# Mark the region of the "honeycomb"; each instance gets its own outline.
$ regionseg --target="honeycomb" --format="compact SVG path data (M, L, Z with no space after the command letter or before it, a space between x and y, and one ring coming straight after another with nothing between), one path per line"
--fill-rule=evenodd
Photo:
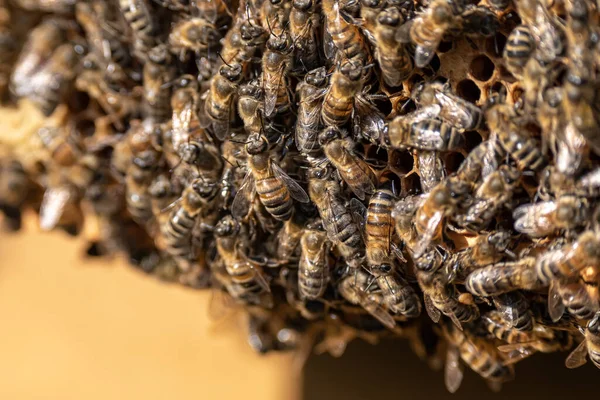
M217 319L234 306L248 315L248 341L258 352L289 351L341 354L351 340L407 339L420 357L435 369L445 364L447 389L454 393L460 385L463 365L473 369L495 389L514 378L517 362L536 353L572 350L565 365L575 369L589 358L600 369L600 307L599 298L600 238L598 219L600 133L596 75L600 52L597 4L591 1L499 0L243 0L84 0L0 0L0 91L4 128L0 134L0 207L5 231L19 231L23 212L37 213L41 229L86 237L86 257L124 256L141 272L167 282L214 293L210 314Z

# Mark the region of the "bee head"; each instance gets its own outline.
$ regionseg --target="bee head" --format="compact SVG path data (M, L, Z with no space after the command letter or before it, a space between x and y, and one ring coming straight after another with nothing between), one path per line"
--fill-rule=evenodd
M242 66L238 63L230 65L226 64L222 65L219 69L219 74L231 82L239 82L242 77Z
M254 155L263 153L268 150L268 141L263 135L259 135L249 139L248 143L246 145L246 150L248 154Z
M233 236L239 232L239 224L231 215L227 215L220 220L215 227L214 232L216 236L222 237Z
M327 79L327 73L325 67L320 67L307 73L305 77L305 81L306 83L316 87L322 87L326 85Z
M276 52L285 53L291 51L293 44L292 40L289 34L284 31L280 35L276 35L272 34L269 38L267 42L267 48L272 51Z
M313 0L293 0L292 5L294 8L300 11L306 11L310 10L313 6Z
M206 181L202 179L196 179L192 184L192 189L202 198L206 200L211 199L215 197L218 191L218 187L215 183Z
M318 137L319 143L319 144L324 145L325 145L333 141L333 140L340 139L342 136L341 132L338 128L333 126L329 126L320 132Z

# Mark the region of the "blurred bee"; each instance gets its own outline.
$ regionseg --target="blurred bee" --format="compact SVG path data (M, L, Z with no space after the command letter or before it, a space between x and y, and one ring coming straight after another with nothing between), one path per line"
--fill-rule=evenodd
M565 309L572 315L579 319L589 319L593 317L595 313L600 309L597 300L591 297L588 291L585 283L575 280L558 280L552 282L549 289L548 298L548 310L550 315L553 320L558 320L563 316Z
M357 25L347 20L351 18L342 8L339 0L323 0L322 5L325 17L325 39L324 48L326 58L331 60L335 58L337 52L342 53L344 60L350 60L355 63L362 65L368 65L371 58L370 50L368 44L362 35Z
M398 30L396 38L403 43L408 43L412 41L416 46L414 58L417 68L423 68L431 61L437 48L446 32L457 24L459 20L458 16L463 12L462 2L451 0L433 0L423 13L406 23Z
M300 241L301 254L298 266L298 287L301 299L313 300L321 298L325 292L330 279L330 272L328 256L329 250L329 245L326 232L312 229L307 229L303 231Z
M588 143L595 152L600 152L600 135L598 135L598 128L599 124L596 107L597 99L597 95L594 89L593 79L591 75L592 71L586 66L578 66L578 65L569 69L563 84L565 95L563 101L563 107L566 119L572 122L579 134L586 138Z
M529 302L523 294L517 291L507 293L501 294L493 298L493 301L502 322L507 326L521 332L530 331L534 328L534 319L531 311Z
M505 47L503 51L503 57L506 67L512 75L519 79L523 79L523 72L526 64L535 50L535 44L533 36L531 35L530 28L526 25L519 25L512 30L507 39Z
M355 97L359 94L363 87L364 83L362 76L363 64L354 60L344 60L336 69L331 77L329 86L325 94L321 114L322 119L325 124L329 126L342 126L349 120L353 110Z
M599 245L600 241L598 234L592 231L586 231L580 234L576 241L561 248L555 250L547 251L539 256L535 263L534 271L539 281L546 285L557 279L567 279L578 273L586 267L592 265L596 265L600 260L600 249Z
M537 45L535 56L542 63L551 63L563 54L565 49L564 34L557 17L553 16L549 11L546 4L539 0L526 0L515 2L515 5L523 23L528 26L533 37Z
M62 229L70 235L75 236L79 233L82 227L83 213L80 207L80 191L61 176L50 171L40 207L39 216L39 226L44 231L50 231L57 227Z
M228 140L221 145L221 152L222 156L225 161L220 182L221 189L220 194L221 204L223 209L229 209L230 204L237 188L245 176L243 172L238 166L243 165L246 160L246 153L244 149L244 142Z
M418 161L418 172L421 179L421 186L424 193L428 193L445 178L445 173L444 164L438 152L434 151L420 151L417 153Z
M16 0L15 3L20 7L26 10L32 11L36 11L48 13L67 14L72 14L77 0Z
M318 140L318 136L321 129L320 117L321 113L322 99L325 93L325 88L327 84L327 75L326 68L322 67L313 70L307 73L303 82L298 83L297 90L299 97L295 135L295 142L297 147L300 152L307 156L314 157L318 155L321 149Z
M422 106L439 105L440 111L438 117L447 123L457 128L467 130L478 129L483 122L483 113L481 109L475 105L459 97L451 92L449 85L436 82L427 83L421 82L414 87L411 96L416 103Z
M289 20L289 28L294 50L294 69L298 70L311 71L319 66L320 59L318 46L319 44L317 32L319 31L320 23L320 16L317 10L317 0L293 0Z
M372 194L375 188L373 183L375 179L375 175L369 166L354 153L353 150L355 144L350 137L346 136L336 127L327 127L319 135L319 142L328 160L336 169L344 181L359 199L364 200L366 194Z
M457 170L456 175L459 180L475 185L480 177L486 178L497 169L501 160L505 158L506 153L500 144L493 132L492 132L489 139L485 140L472 150L463 161Z
M454 177L449 177L432 189L418 209L414 221L415 227L419 238L417 244L414 248L414 254L417 258L422 255L431 244L442 239L444 223L444 218L455 211L467 193L469 188L464 182L458 180Z
M256 194L271 216L276 219L282 221L288 220L293 212L293 199L303 203L309 202L309 197L299 184L288 176L270 157L267 140L262 136L251 137L246 145L246 151L248 155L248 172L232 204L232 215L239 220L245 217Z
M293 55L293 43L289 34L284 32L279 36L272 36L267 40L266 49L263 55L262 62L262 84L265 98L264 113L267 118L275 112L280 113L287 110L291 106L291 102L289 94L288 75L291 66Z
M590 215L590 205L586 199L570 195L564 195L553 201L548 201L522 205L516 208L513 213L514 227L517 231L528 235L532 237L540 237L549 235L560 230L570 230L583 225L587 222Z
M222 218L216 225L214 229L215 240L218 254L224 265L231 282L227 287L229 294L237 300L247 303L260 305L266 308L271 308L273 305L273 299L270 293L270 287L262 270L258 264L245 257L243 253L243 247L248 246L244 242L247 237L247 233L242 231L240 224L233 218L229 215Z
M212 24L217 24L214 26L223 26L216 22L224 22L231 14L229 7L228 2L224 0L195 0L191 2L192 12L196 14L207 21ZM176 0L179 1L185 2L188 0Z
M295 253L305 229L306 217L303 213L299 212L293 214L291 218L285 222L275 237L274 249L277 259L281 262L289 262L295 259Z
M143 67L143 80L145 107L146 115L155 120L161 122L168 120L172 113L170 101L171 97L171 88L168 84L175 79L174 75L175 71L169 65L171 61L171 57L166 45L158 45L149 51L148 58Z
M480 38L483 37L492 37L497 33L500 27L500 21L496 13L487 6L480 6L468 5L460 15L460 21L458 24L462 34L468 37Z
M154 218L154 220L158 222L159 226L166 224L170 216L164 212L172 204L177 200L177 191L167 174L160 174L153 180L148 189L151 200L151 206Z
M198 90L196 81L194 77L190 75L184 75L178 79L174 92L171 98L171 107L173 111L172 118L172 134L171 138L174 151L178 151L181 145L190 141L191 138L198 136L201 130L198 116L196 112L198 101Z
M586 355L588 355L593 364L598 368L600 368L600 311L587 323L586 329L581 331L584 335L584 339L573 351L567 358L565 363L568 368L577 368L586 363Z
M249 136L258 135L260 134L263 128L263 123L262 116L264 93L261 88L258 80L252 80L247 83L240 86L238 94L238 102L237 107L238 113L243 122L245 131Z
M495 348L494 344L484 338L475 336L451 326L445 326L443 332L450 345L446 360L445 381L447 389L452 393L456 392L460 386L463 377L463 373L460 364L459 358L474 371L493 384L497 384L508 381L514 378L514 368L510 365L506 365L506 358Z
M486 113L486 118L490 131L497 136L502 147L514 158L517 165L520 170L527 170L540 171L546 164L546 160L542 153L536 140L521 133L523 129L517 126L511 119L511 113L508 108L508 105L502 104L500 105L491 107Z
M504 231L496 231L494 232L481 234L474 239L467 248L459 252L456 252L449 261L453 266L454 279L462 283L471 272L483 267L500 262L505 255L509 255L513 258L517 257L508 249L511 242L510 232Z
M359 257L363 247L363 242L359 228L353 216L350 211L343 202L340 184L331 175L331 170L327 166L323 167L316 167L309 169L308 179L310 200L315 204L318 210L323 224L328 234L329 240L336 245L338 249L347 262L351 262Z
M500 11L505 11L512 4L512 0L488 0L487 3L493 10Z
M234 100L234 96L242 79L242 68L240 64L222 65L219 69L219 73L212 77L209 90L201 106L200 121L215 137L222 141L226 139L229 133L229 129L231 122Z
M467 229L474 232L479 232L487 227L494 218L500 208L506 205L512 198L516 186L518 185L521 175L518 169L503 164L498 170L487 176L477 189L476 189L472 203L467 210L466 214L458 219L459 224L463 226Z
M19 230L21 226L21 210L32 188L30 182L22 164L18 160L12 159L4 158L0 170L0 208L5 216L3 225L10 230L15 231Z
M364 34L370 43L374 44L377 40L375 37L375 32L377 23L377 19L380 12L384 9L386 5L386 1L378 0L360 0L360 15L362 22L362 29Z
M119 4L120 10L124 18L127 22L133 34L133 39L134 55L141 61L145 61L150 50L157 45L156 40L156 22L154 19L150 5L146 0L119 0Z
M465 282L465 286L468 291L474 295L486 297L499 295L519 289L530 290L541 288L545 285L538 277L534 268L537 260L533 257L526 257L518 260L499 263L487 266L476 270L469 275Z
M218 44L220 36L214 25L202 18L193 18L182 20L173 27L169 35L169 43L171 51L175 54L179 54L180 60L185 60L186 52L190 51L196 54L204 53L210 48Z
M437 324L440 319L441 313L447 316L462 330L462 323L469 322L479 318L479 308L475 303L472 296L467 293L459 294L453 284L449 282L444 273L438 272L433 272L417 271L417 280L421 289L423 290L425 307L430 318Z
M409 195L397 201L392 212L392 217L395 221L395 231L410 252L416 247L418 236L413 221L418 209L424 200L422 196Z
M354 274L349 274L340 281L337 287L340 294L344 299L352 304L359 305L363 308L383 325L392 330L396 325L395 321L386 309L382 305L382 300L380 295L368 291L369 282L369 276L364 272L359 270Z
M195 262L196 257L192 242L193 231L196 226L201 213L205 215L211 212L209 204L215 197L218 191L218 186L212 183L199 179L195 181L183 191L180 201L172 211L167 222L161 225L162 232L165 240L165 249L168 254L172 256L181 270L188 271Z
M406 118L406 116L399 116L388 123L388 135L390 144L392 148L401 148L412 147L420 150L439 151L455 151L465 146L465 139L461 131L442 121L434 119L426 119L415 122L410 118Z
M395 37L395 33L404 21L403 17L399 10L395 7L390 7L383 10L377 17L374 33L375 42L377 46L376 57L381 69L383 78L386 84L392 87L396 87L401 85L403 81L409 77L413 70L413 63L407 48L406 44L398 42Z

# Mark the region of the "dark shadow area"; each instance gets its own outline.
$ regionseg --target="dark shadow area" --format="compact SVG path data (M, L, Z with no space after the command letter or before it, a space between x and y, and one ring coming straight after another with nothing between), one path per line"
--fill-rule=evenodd
M338 399L349 400L392 399L431 399L440 400L453 398L481 400L512 399L554 399L571 398L582 396L594 396L598 388L599 371L589 362L584 366L576 370L569 370L564 365L564 360L569 353L548 354L537 354L523 361L516 366L516 380L506 383L499 394L492 392L482 378L466 368L462 385L455 395L448 393L444 386L443 371L433 371L412 352L406 342L401 341L397 342L387 341L375 346L355 340L348 348L345 354L339 360L326 355L312 357L307 363L303 385L304 400L331 400Z

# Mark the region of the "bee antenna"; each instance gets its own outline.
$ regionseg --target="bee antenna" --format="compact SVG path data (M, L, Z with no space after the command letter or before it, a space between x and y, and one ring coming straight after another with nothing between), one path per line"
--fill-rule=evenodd
M245 2L246 14L248 22L251 25L249 26L254 26L251 21L250 12L250 8L248 2Z
M221 154L221 158L226 162L233 167L234 167L236 166L227 159L227 158L222 155Z
M217 54L221 60L222 60L224 64L231 68L233 67L229 64L229 62L228 64L222 56L223 55L219 52L217 52Z

